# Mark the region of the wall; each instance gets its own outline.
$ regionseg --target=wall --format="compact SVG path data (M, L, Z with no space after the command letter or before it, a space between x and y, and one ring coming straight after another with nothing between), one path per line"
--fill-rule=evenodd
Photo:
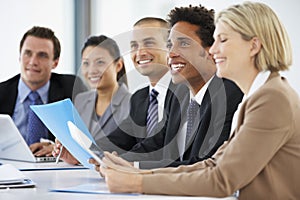
M121 35L126 35L135 21L145 16L156 16L166 18L167 13L175 6L187 6L190 4L195 5L199 5L199 1L204 6L208 8L215 9L217 12L233 4L244 2L241 0L228 0L224 1L216 0L191 0L187 1L177 0L163 0L165 1L157 0L124 0L120 1L116 0L112 0L108 1L104 0L92 0L94 7L92 26L94 27L92 31L93 34L107 34L112 37L121 38ZM300 95L300 78L298 78L300 74L300 55L300 43L300 29L297 23L297 18L300 6L300 0L256 0L259 2L263 2L270 6L278 15L285 26L289 34L293 47L293 65L289 71L282 74L288 78L291 84ZM136 74L128 56L129 55L125 55L128 70L133 77L137 77L130 83L130 86L133 91L136 83L146 80Z
M24 33L35 25L48 27L52 29L61 42L62 51L59 65L55 71L63 73L73 73L74 71L73 51L74 47L73 36L73 4L73 0L10 0L8 1L0 0L0 18L1 32L0 43L2 48L0 50L1 66L0 81L3 81L20 72L19 61L19 43Z
M62 44L62 53L60 62L56 71L63 73L79 73L74 71L74 53L73 32L74 28L73 15L73 0L12 0L6 1L2 0L0 3L0 16L1 34L0 43L2 44L1 53L2 69L0 75L0 82L19 72L19 65L18 61L19 53L19 42L24 32L34 25L48 26L55 31ZM137 20L145 16L156 16L164 18L170 10L176 6L198 5L200 1L196 0L184 1L180 0L110 0L91 0L92 4L91 18L92 26L92 34L105 34L122 42L122 46L129 78L131 80L129 84L131 91L135 90L135 84L148 81L143 77L139 76L132 65L129 57L129 53L126 46L128 41L127 39L133 23ZM300 73L300 56L296 56L300 54L300 29L297 23L298 10L300 7L300 0L258 0L264 2L274 9L285 26L289 34L293 47L294 62L290 71L282 73L288 77L289 81L300 95L300 80L298 77ZM228 0L224 1L216 0L201 0L202 5L214 9L218 11L232 4L242 2L241 0Z

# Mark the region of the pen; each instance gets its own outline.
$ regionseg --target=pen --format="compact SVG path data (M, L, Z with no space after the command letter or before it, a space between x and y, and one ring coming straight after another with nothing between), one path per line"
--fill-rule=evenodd
M59 154L56 159L56 164L58 164L60 157L62 153L63 147L63 145L61 145Z

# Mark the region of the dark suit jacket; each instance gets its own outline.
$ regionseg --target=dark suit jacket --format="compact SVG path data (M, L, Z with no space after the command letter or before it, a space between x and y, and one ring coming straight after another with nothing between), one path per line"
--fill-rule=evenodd
M74 97L80 92L86 91L86 87L83 83L80 78L73 75L67 75L52 73L50 80L50 84L48 96L48 103L54 102L68 98L72 99ZM18 94L18 85L20 78L20 74L19 74L5 81L0 83L0 114L7 114L11 116L13 115L16 102ZM49 134L49 139L54 140L54 136L51 134Z
M142 88L133 94L130 101L131 105L130 114L128 118L122 122L118 129L110 134L100 142L96 143L105 150L112 151L116 151L128 160L137 160L153 159L157 160L162 158L162 153L163 147L166 142L165 138L166 132L177 132L183 120L181 113L184 108L180 101L183 95L184 95L188 92L188 88L183 85L174 85L171 81L166 95L164 107L164 112L162 120L159 123L155 135L147 138L146 127L147 110L149 105L149 87Z
M179 158L178 147L177 141L173 139L172 145L166 146L164 152L163 159L158 161L148 161L140 162L140 168L152 168L170 166L176 166L186 164L192 164L198 161L211 157L222 143L228 139L230 132L233 115L242 99L243 95L241 91L233 82L226 79L221 79L215 76L210 83L204 97L194 124L192 137L188 143L182 162ZM166 135L166 138L175 138L176 132L167 132L172 135ZM191 100L187 92L184 102ZM174 160L174 154L178 155ZM181 114L186 114L186 111Z

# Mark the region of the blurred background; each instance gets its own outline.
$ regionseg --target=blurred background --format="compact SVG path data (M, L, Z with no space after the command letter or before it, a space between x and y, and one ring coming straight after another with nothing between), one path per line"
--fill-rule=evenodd
M0 0L0 16L1 34L0 41L2 48L0 49L1 65L0 81L3 81L20 72L19 61L19 43L24 33L33 26L43 26L51 28L55 33L61 42L62 50L59 66L55 70L55 72L62 73L71 73L75 74L79 73L81 48L86 38L91 35L97 35L104 34L115 39L119 44L124 57L129 81L129 89L134 92L136 83L147 80L136 73L130 59L128 50L129 46L128 35L134 22L143 17L150 16L165 18L171 9L177 6L199 5L200 3L204 6L217 12L233 4L243 2L242 0L228 0L224 1L218 0L148 0L57 0ZM291 84L300 95L300 68L299 70L300 62L300 29L297 22L297 18L300 6L300 0L255 0L267 4L276 12L288 31L293 47L293 65L289 71L282 74L289 79Z

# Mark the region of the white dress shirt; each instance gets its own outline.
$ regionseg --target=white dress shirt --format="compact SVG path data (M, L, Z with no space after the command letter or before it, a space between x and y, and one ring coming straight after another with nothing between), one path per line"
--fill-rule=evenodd
M180 129L177 136L177 140L178 148L180 156L181 161L182 160L184 152L185 152L185 147L186 141L185 143L186 138L187 120ZM198 92L195 96L194 96L192 92L190 90L190 102L192 99L195 100L201 107L201 104L203 100L204 96L211 81L213 77L209 80L209 81L205 83L205 84Z
M235 129L237 124L238 114L240 110L240 108L244 101L248 98L264 84L267 80L270 75L270 71L266 71L262 72L259 72L255 78L252 84L248 93L249 94L245 94L242 100L234 114L231 127L231 136Z
M158 103L158 120L159 122L162 120L164 111L165 100L166 96L169 86L171 80L171 76L169 72L167 72L157 83L154 87L150 84L149 89L149 96L150 94L152 89L154 89L159 93L157 97Z

